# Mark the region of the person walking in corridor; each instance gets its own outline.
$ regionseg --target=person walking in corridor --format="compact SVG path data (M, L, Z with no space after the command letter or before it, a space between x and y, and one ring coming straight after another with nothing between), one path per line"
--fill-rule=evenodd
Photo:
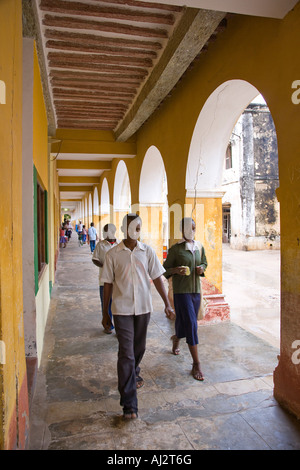
M63 224L60 229L60 247L64 247L65 249L67 241L67 237L65 235L65 230Z
M170 338L173 342L172 352L177 356L180 352L179 345L180 339L185 337L193 360L192 374L195 379L202 381L204 378L201 369L198 353L198 330L197 320L200 307L201 297L201 283L200 276L204 276L204 272L207 267L207 261L204 248L201 243L194 240L196 226L195 222L192 218L186 217L180 222L180 227L183 237L179 242L170 248L166 259L163 266L167 270L164 274L166 278L172 277L175 313L176 313L175 328L175 334Z
M88 242L90 246L91 253L93 253L94 252L97 238L98 238L96 229L93 222L91 222L90 227L88 230Z
M113 247L119 243L115 236L116 230L116 225L109 223L103 227L103 239L98 242L94 250L92 260L95 265L99 267L99 284L100 298L102 309L102 315L103 313L103 294L104 284L101 280L101 275L106 253ZM114 330L111 308L111 301L110 299L109 308L109 314L112 325L111 328L104 328L104 332L111 335L113 328Z
M69 241L70 239L72 234L73 228L69 219L66 224L66 235L68 239Z
M137 389L145 383L140 375L140 364L146 348L146 335L152 309L152 302L150 286L150 278L165 304L165 314L170 319L174 318L174 312L171 306L163 284L162 274L165 272L153 248L139 241L141 225L141 218L135 214L128 214L123 218L122 229L125 237L121 242L106 253L101 279L104 284L104 299L103 322L104 328L110 328L111 322L108 311L109 303L112 295L112 312L119 345L117 369L118 373L118 387L120 394L120 404L123 408L123 415L125 419L135 419L138 415Z
M79 235L82 231L83 225L81 220L79 220L79 224L77 226L77 231Z

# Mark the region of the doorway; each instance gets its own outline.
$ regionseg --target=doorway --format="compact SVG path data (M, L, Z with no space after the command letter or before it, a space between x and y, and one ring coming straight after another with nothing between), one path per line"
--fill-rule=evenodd
M230 209L230 205L223 205L222 208L222 218L223 222L222 227L222 242L225 243L230 243L231 233L231 220Z

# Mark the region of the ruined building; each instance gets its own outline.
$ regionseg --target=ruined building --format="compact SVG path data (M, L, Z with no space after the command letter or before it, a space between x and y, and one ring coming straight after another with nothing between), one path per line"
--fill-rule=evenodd
M222 187L225 192L222 200L223 216L223 242L228 243L234 249L250 250L265 249L280 249L280 225L279 204L276 193L279 184L277 139L274 123L270 112L266 104L253 101L244 111L234 128L226 151Z

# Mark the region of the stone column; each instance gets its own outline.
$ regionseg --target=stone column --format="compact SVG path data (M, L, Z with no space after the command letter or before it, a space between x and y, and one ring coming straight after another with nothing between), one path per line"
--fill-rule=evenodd
M281 307L280 330L280 349L279 362L274 372L274 395L277 401L300 419L300 296L299 286L300 272L300 213L299 209L300 197L300 178L299 163L297 159L297 153L295 153L295 160L290 162L289 166L282 164L283 170L280 185L276 192L280 203L281 215ZM286 138L290 137L287 132ZM283 162L287 161L282 157Z

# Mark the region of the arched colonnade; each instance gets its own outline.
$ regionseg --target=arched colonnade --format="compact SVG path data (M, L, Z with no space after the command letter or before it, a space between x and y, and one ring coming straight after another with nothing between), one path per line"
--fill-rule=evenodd
M234 126L248 104L259 94L263 96L270 110L276 129L278 145L279 178L282 160L281 151L285 152L282 142L286 141L285 129L281 123L281 117L276 106L276 98L269 89L268 84L261 80L258 87L243 79L231 79L218 84L206 97L189 104L189 122L184 121L187 111L183 112L182 122L176 121L177 128L170 128L180 113L177 109L166 129L174 138L170 142L170 135L164 140L163 129L157 130L164 117L156 116L156 123L150 121L146 129L141 130L138 137L144 145L140 145L136 159L114 160L110 174L105 171L100 180L99 221L101 226L104 220L118 221L123 209L140 212L144 222L143 231L146 242L153 244L162 261L164 243L171 245L181 237L178 228L180 218L186 214L195 218L197 227L197 237L204 244L209 264L204 287L206 296L210 298L211 313L207 318L228 319L229 309L222 294L222 196L221 185L224 156ZM281 401L286 391L284 370L291 368L289 353L282 358L274 372L276 397ZM281 311L281 339L286 338L281 345L281 350L291 351L289 320L291 310L287 305L286 312ZM277 192L279 202L283 185L281 180ZM159 243L152 239L159 233ZM158 198L158 187L163 190ZM166 226L168 234L163 241ZM150 139L152 134L156 137L151 143ZM281 292L281 296L286 296L286 292ZM117 194L119 199L115 208ZM167 216L163 214L167 207ZM282 219L282 207L279 214ZM285 281L280 284L282 289ZM124 201L123 207L119 202ZM284 209L288 209L285 202ZM283 226L281 219L281 231Z
M182 237L179 231L179 221L184 215L191 216L196 220L197 236L205 246L208 256L212 261L208 270L208 277L218 293L222 292L222 197L224 193L221 188L224 157L231 133L238 119L246 107L261 92L245 80L231 80L222 84L213 91L206 101L193 125L188 154L182 157L185 171L175 178L172 174L172 159L160 150L159 146L153 144L147 148L139 162L133 162L134 159L115 160L112 171L102 174L99 185L94 185L93 193L87 193L81 205L83 211L77 215L83 219L87 227L93 220L100 234L105 223L112 222L117 226L117 236L121 239L120 224L125 213L138 211L143 219L142 240L154 247L160 259L163 260L163 254L168 246ZM168 196L170 188L173 196L171 200ZM184 198L179 190L184 187ZM178 197L174 196L177 187Z
M207 320L216 319L229 319L229 308L222 293L222 197L225 193L221 188L225 153L233 129L240 116L251 101L260 94L259 90L245 80L229 80L218 86L209 96L200 110L191 130L191 136L188 153L182 157L185 170L176 179L172 177L172 159L161 151L158 145L149 145L138 164L130 159L116 160L112 170L109 175L104 172L99 185L94 186L93 194L88 194L82 207L90 207L82 216L87 226L93 221L101 237L103 225L110 221L117 226L117 238L122 239L121 225L124 215L129 212L137 212L141 215L143 223L141 240L153 246L162 263L169 246L181 237L179 222L183 216L192 216L196 222L197 231L196 237L204 244L209 262L206 278L204 282L205 293L208 299ZM169 188L176 194L176 188L184 187L184 198L174 197L170 200L168 196Z

